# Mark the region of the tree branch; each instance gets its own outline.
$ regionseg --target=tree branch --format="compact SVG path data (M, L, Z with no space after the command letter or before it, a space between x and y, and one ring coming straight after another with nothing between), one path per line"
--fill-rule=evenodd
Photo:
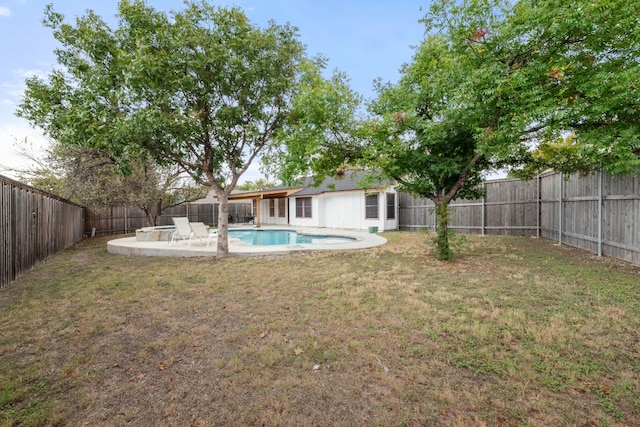
M448 202L454 198L466 182L467 177L473 168L484 156L484 155L480 153L476 153L460 175L458 179L454 185L447 193L443 195L443 199Z

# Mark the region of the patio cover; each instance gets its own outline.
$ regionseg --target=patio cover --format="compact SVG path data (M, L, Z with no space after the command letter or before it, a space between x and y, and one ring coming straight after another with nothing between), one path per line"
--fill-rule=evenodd
M304 189L302 186L297 188L276 189L257 191L251 191L234 194L229 195L228 200L251 199L256 201L256 226L261 227L260 218L260 205L259 200L264 199L272 199L285 198Z

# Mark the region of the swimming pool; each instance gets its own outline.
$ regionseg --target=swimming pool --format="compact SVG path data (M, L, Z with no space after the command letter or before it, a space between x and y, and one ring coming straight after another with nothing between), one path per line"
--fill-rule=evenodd
M349 243L358 240L352 237L340 236L302 234L292 230L273 230L252 229L248 230L228 230L228 238L238 239L241 243L258 246L283 245L312 244L330 244Z

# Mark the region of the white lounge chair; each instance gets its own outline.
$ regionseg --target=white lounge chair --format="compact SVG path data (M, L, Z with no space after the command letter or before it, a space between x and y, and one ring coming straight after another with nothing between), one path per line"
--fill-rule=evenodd
M171 239L171 243L175 243L179 239L184 240L191 239L192 231L189 225L189 221L187 217L173 217L172 219L176 227L176 231L172 235Z
M211 233L208 228L204 223L200 222L193 222L189 224L191 232L189 243L190 247L191 240L196 238L201 239L206 239L207 245L208 248L211 239L216 237L216 233Z

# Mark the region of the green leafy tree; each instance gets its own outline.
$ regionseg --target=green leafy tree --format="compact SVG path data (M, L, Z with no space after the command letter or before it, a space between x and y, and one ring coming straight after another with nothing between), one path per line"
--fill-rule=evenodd
M632 171L639 165L639 100L637 84L639 78L638 5L618 0L595 2L588 1L524 0L515 3L486 0L453 1L442 0L435 3L423 20L430 34L419 47L412 63L402 68L402 78L397 85L379 86L379 97L372 105L377 127L369 157L386 174L395 177L407 191L434 200L438 219L437 253L440 258L451 259L446 227L449 202L455 198L475 195L484 172L503 167L528 172L554 166L568 172L590 169L600 164L612 172L621 173ZM573 135L563 143L548 143L561 140L567 132Z
M398 180L403 190L435 201L438 220L437 256L444 259L452 259L447 230L448 203L455 198L476 196L484 172L506 167L524 174L550 166L562 166L565 171L586 170L600 164L613 173L634 171L640 163L639 90L640 3L623 0L588 1L584 0L522 0L516 3L500 0L436 0L423 20L428 35L418 47L412 61L402 67L400 80L396 84L377 82L378 97L369 106L371 117L368 125L350 127L347 131L358 144L346 143L342 156L339 143L321 143L310 147L313 161L303 164L315 171L335 170L349 163L375 169L382 175ZM549 143L562 140L568 133L574 136L569 144ZM288 166L301 163L291 156ZM559 160L553 153L565 155Z
M459 87L463 92L454 97L450 91L447 100L454 102L453 109L462 108L472 117L464 121L475 127L475 154L483 159L476 167L508 165L525 177L549 167L566 172L585 171L601 166L613 173L637 172L640 161L640 106L637 85L640 74L640 53L638 17L640 4L617 0L594 2L589 1L523 0L513 5L496 1L467 1L462 3L445 0L435 4L424 21L430 30L438 29L445 37L454 55L466 70L466 77ZM452 116L449 108L447 113L441 114L435 121Z
M566 2L548 0L543 2L530 1L526 6L515 9L511 36L518 32L544 31L539 39L548 41L543 51L530 55L530 64L523 64L530 74L537 72L546 77L547 84L543 99L548 106L538 115L543 118L540 123L550 130L556 141L562 141L567 132L572 135L572 145L577 151L573 167L563 167L564 172L589 170L600 165L613 174L636 173L640 164L640 99L638 83L640 79L640 3L621 0L585 1L574 0ZM530 50L538 48L521 36L520 44ZM540 62L546 64L544 72L538 70ZM552 25L543 23L553 17Z
M580 146L576 141L575 135L569 135L554 141L542 141L531 154L531 161L519 169L511 171L510 175L517 178L528 179L539 174L548 168L558 172L572 173L578 171L587 172L598 165L593 165L589 162L585 162L581 154L583 152Z
M236 188L240 190L251 191L259 191L267 189L276 186L276 184L264 178L260 178L254 181L246 181L243 183L236 186Z
M478 128L491 126L496 120L486 109L468 98L469 93L463 89L470 69L463 59L457 56L446 39L438 34L427 38L417 50L412 62L401 69L402 77L396 85L377 83L378 97L369 107L373 115L370 142L366 148L364 160L383 174L397 181L401 190L434 201L437 220L436 253L438 258L448 260L454 259L449 243L450 233L448 229L449 203L457 197L476 197L482 177L482 172L517 160L518 152L509 152L504 156L494 153L488 155L479 148L483 138L475 133Z
M91 11L76 19L75 25L65 23L63 17L50 7L46 10L45 24L50 27L62 47L56 51L59 68L45 81L34 78L27 81L27 91L17 113L43 129L49 136L65 145L84 145L107 151L125 172L130 153L147 153L162 165L175 165L188 173L196 183L212 188L220 203L217 255L222 256L228 254L228 197L242 175L256 158L278 142L277 136L287 120L302 74L320 74L324 61L308 59L295 27L271 23L264 29L253 26L239 9L216 8L204 2L187 2L184 10L169 14L157 11L140 0L119 2L119 25L114 30Z
M316 72L310 63L304 67L296 96L293 100L291 110L278 134L280 144L272 146L265 160L265 168L270 174L278 176L281 181L291 184L312 174L316 184L321 183L326 176L334 175L343 165L357 162L362 156L362 142L366 128L358 114L363 98L351 89L347 75L343 73L336 73L329 79L325 79Z

